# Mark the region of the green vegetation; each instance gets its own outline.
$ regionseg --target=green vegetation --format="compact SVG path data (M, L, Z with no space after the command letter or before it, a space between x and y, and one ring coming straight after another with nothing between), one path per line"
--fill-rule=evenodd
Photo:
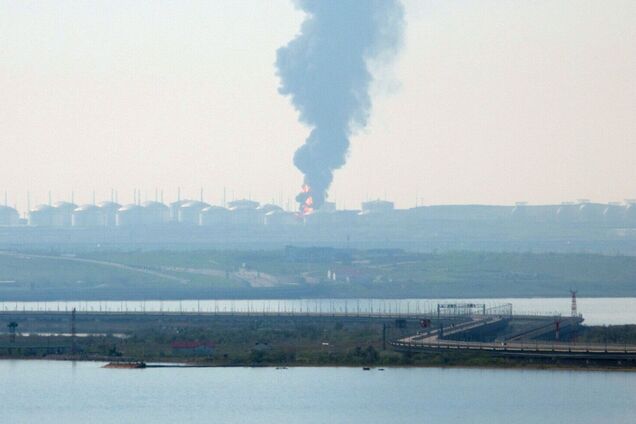
M270 251L121 251L84 253L70 256L57 253L30 255L7 252L0 254L0 299L13 300L44 299L234 298L357 297L430 297L560 297L568 294L570 289L577 289L580 296L636 296L636 257L583 254L464 252L429 253L410 253L397 250L342 250L318 248Z
M577 342L588 343L628 344L636 344L636 325L616 325L612 326L586 326L582 327L582 331L577 336Z
M209 366L404 366L553 367L556 363L549 358L529 360L518 358L492 357L486 354L449 352L412 354L395 352L388 345L383 349L383 325L376 322L278 318L266 319L256 317L222 318L197 321L186 318L174 317L158 323L152 320L138 321L108 320L78 321L77 326L78 333L104 333L76 339L77 354L70 356L71 338L59 336L46 337L34 335L24 336L20 335L12 342L9 335L0 335L0 355L7 357L42 357L75 358L91 360L142 360L148 362L184 362ZM576 342L604 342L636 344L636 325L602 327L581 327ZM68 331L68 316L58 320L28 320L20 324L21 331L42 332ZM413 334L417 327L405 328L388 325L387 341ZM610 366L633 366L633 363L611 364L561 361L555 365L583 367ZM176 351L174 343L207 343L212 349L199 351L194 350ZM66 347L64 354L49 351L57 346ZM112 335L124 332L126 337ZM45 354L44 346L50 350Z

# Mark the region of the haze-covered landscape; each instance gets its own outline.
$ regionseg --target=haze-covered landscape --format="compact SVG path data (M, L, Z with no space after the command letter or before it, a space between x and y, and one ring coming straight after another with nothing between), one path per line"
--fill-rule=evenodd
M0 291L3 300L162 299L284 298L414 298L418 297L447 298L565 297L573 287L589 297L621 297L633 295L636 258L622 255L504 253L482 252L412 253L399 250L359 250L327 248L303 248L289 247L284 250L258 251L114 251L84 252L76 254L6 253L0 254Z
M233 423L416 422L426 420L443 423L633 423L636 361L636 85L636 3L625 0L543 0L528 2L441 0L315 0L144 2L62 0L55 2L0 2L0 213L0 395L4 400L2 422L152 422L209 421Z

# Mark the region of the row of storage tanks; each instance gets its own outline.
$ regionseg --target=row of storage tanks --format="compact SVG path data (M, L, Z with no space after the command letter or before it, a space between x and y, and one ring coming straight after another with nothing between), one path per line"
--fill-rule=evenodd
M29 211L27 220L28 226L47 227L120 227L152 226L175 222L192 225L212 226L217 225L296 224L298 220L296 214L283 211L280 207L273 205L261 205L257 202L246 200L233 201L228 204L228 208L210 205L202 201L181 200L168 205L153 200L138 204L121 205L111 201L78 206L68 202L58 202L51 205L39 205ZM0 211L0 225L19 225L19 215L14 208L3 207L5 212Z
M409 219L422 220L485 221L511 219L520 222L600 223L622 225L636 224L636 202L630 201L622 204L576 203L564 203L560 205L531 205L519 204L513 206L465 205L448 205L424 206L396 211L392 202L378 200L363 203L361 210L335 210L335 205L330 204L322 210L301 219L295 213L286 211L275 205L268 204L262 205L252 200L239 200L228 203L228 207L213 206L201 201L181 200L168 205L152 201L136 204L123 205L110 201L79 206L68 202L58 202L51 205L39 205L29 211L27 222L29 226L48 227L128 227L165 224L169 222L205 226L252 226L256 225L291 226L301 223L312 224L352 224L356 222L381 223L413 222ZM0 206L0 226L17 226L22 222L17 211L9 206Z

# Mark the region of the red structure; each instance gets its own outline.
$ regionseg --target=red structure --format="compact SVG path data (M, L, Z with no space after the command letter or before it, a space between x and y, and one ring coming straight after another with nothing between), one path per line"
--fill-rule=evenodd
M571 316L574 317L578 316L577 308L576 295L577 292L573 290L571 290L570 289L572 298L571 303Z
M209 341L174 341L171 343L171 347L174 354L186 355L205 356L211 355L214 351L215 346L213 342Z

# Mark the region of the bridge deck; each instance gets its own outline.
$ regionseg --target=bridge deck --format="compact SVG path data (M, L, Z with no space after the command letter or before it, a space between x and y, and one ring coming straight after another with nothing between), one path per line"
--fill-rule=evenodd
M503 342L497 343L469 342L437 339L414 340L407 338L390 343L395 349L403 351L452 351L483 352L511 356L537 356L595 358L617 359L636 359L636 345L585 344L556 342L551 343L526 341L527 342Z

